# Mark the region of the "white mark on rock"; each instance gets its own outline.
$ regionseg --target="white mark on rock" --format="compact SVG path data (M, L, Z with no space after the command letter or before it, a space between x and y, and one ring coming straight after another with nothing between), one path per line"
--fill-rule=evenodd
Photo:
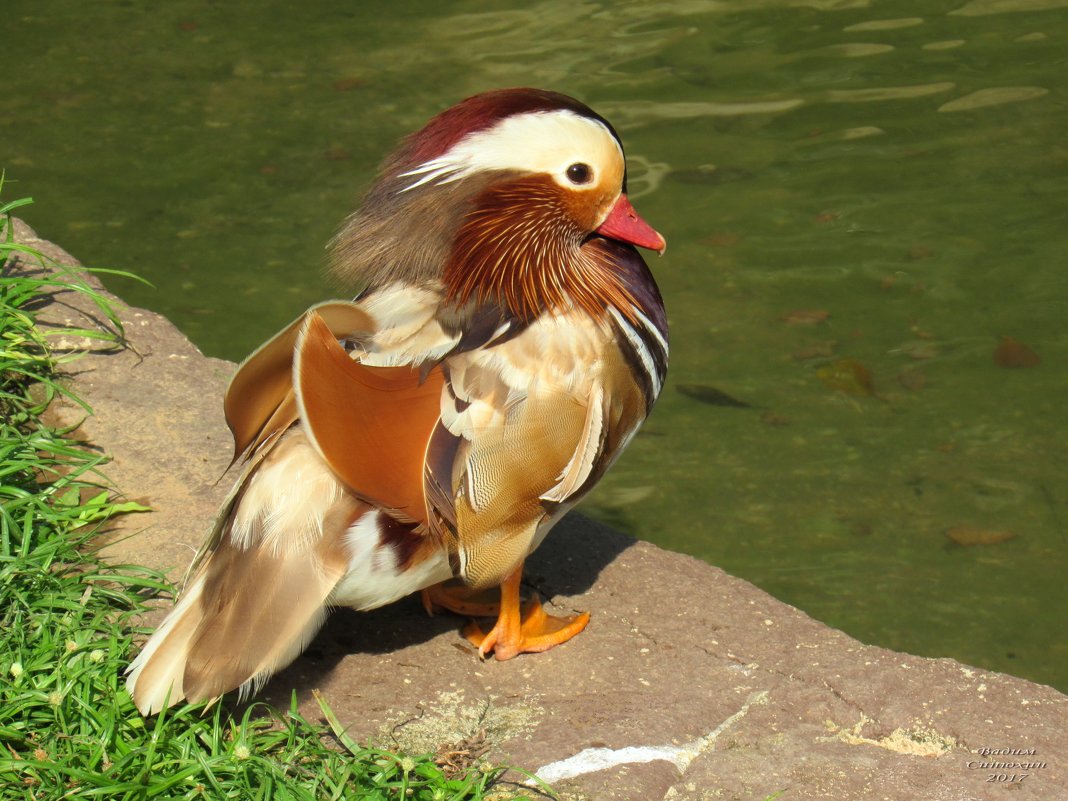
M588 748L571 757L546 765L536 771L536 776L543 781L550 783L625 764L644 763L661 760L671 762L683 774L692 761L711 747L722 733L747 714L752 705L767 703L768 691L758 691L750 694L740 709L722 722L706 735L690 742L680 745L646 746L634 746L617 749L599 748ZM535 784L529 780L526 784Z

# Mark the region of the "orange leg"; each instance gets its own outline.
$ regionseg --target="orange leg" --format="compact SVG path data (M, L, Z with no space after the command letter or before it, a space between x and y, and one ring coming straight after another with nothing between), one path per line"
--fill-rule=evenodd
M478 647L480 657L485 658L491 650L498 661L512 658L520 653L541 652L567 641L583 630L589 622L589 614L585 613L573 618L560 618L548 616L536 595L525 611L521 613L519 592L522 574L522 565L503 581L500 587L501 596L500 609L496 623L488 634L484 634L477 623L472 622L465 629L465 636Z

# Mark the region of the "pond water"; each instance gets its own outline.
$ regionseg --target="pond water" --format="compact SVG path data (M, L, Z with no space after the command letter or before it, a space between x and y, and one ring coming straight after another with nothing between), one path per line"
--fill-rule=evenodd
M674 0L670 2L260 3L254 14L243 4L6 0L5 79L0 99L0 166L8 172L5 199L33 195L28 221L89 264L134 270L155 285L110 282L127 301L166 313L208 353L237 360L311 303L337 294L322 277L323 246L397 139L460 98L491 87L533 84L577 95L615 123L627 145L635 206L669 238L669 251L651 264L667 298L673 346L670 380L654 417L584 509L631 534L708 560L866 642L991 667L1068 689L1068 429L1065 412L1068 354L1068 0L809 0Z

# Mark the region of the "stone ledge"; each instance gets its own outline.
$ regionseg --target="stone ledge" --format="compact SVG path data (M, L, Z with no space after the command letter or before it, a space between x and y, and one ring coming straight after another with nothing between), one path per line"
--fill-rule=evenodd
M1048 687L943 659L927 659L864 645L714 567L625 537L580 515L570 514L529 562L528 581L558 608L593 612L588 631L559 649L502 663L481 663L458 633L459 620L448 616L427 618L414 598L371 613L336 612L306 653L268 685L263 696L285 707L294 688L308 717L319 716L311 692L320 688L353 737L420 750L484 739L492 757L542 772L566 798L616 800L762 799L782 790L784 799L988 799L1011 788L1015 799L1068 799L1068 698ZM121 519L105 551L111 559L173 570L178 577L200 543L227 488L230 439L221 414L221 397L234 364L205 357L164 317L142 309L124 308L121 315L133 350L95 349L69 366L70 382L96 413L87 419L79 408L58 403L53 413L113 457L105 472L128 495L153 506L154 512ZM90 307L67 291L55 295L40 316L51 327L83 326ZM66 265L78 266L69 254L16 222L16 237ZM1033 749L1033 755L981 756L980 749ZM1028 769L977 767L989 762L1042 764ZM1025 780L1005 785L987 778L1024 773Z

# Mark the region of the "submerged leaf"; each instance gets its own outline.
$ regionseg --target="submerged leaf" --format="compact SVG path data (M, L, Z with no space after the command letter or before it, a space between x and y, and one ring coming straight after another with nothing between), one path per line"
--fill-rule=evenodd
M796 360L803 361L815 358L828 358L836 354L838 346L838 342L834 340L826 340L824 341L812 342L795 351L791 356Z
M836 391L850 395L867 397L876 394L871 373L862 363L855 359L849 358L843 358L831 362L817 369L816 375L825 385Z
M1041 359L1035 351L1025 344L1010 336L1004 336L995 350L994 355L994 360L997 365L1006 368L1023 368L1036 366L1041 363Z
M948 538L959 545L967 547L982 545L992 545L1015 539L1018 535L1011 531L987 529L967 524L959 524L948 529L945 534Z
M899 384L904 388L910 391L915 392L923 389L927 383L927 378L925 373L921 370L907 368L898 373L897 378Z
M780 320L790 325L813 326L824 322L831 316L829 312L824 310L808 309L797 309L780 315Z

